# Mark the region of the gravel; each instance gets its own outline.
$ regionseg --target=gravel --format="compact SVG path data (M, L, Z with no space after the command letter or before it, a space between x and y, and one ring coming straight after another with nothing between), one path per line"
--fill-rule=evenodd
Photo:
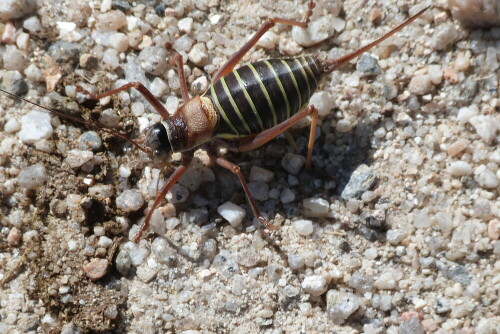
M0 254L3 270L0 274L0 332L79 332L286 333L424 333L494 333L498 322L497 287L500 225L499 188L500 180L498 60L498 12L492 1L449 1L430 8L423 16L375 48L326 77L310 101L320 110L312 169L304 168L310 122L307 118L261 148L243 154L217 147L199 149L187 173L154 212L150 232L137 244L131 242L169 174L179 165L180 155L175 153L167 163L155 162L123 140L0 94L0 232L5 243ZM106 124L141 143L143 130L162 119L135 89L96 101L88 101L76 86L98 93L140 80L173 114L182 103L179 77L164 45L168 43L184 57L187 82L193 96L205 92L218 68L271 16L301 20L308 1L150 1L54 1L0 0L0 77L2 88L65 113ZM354 0L339 2L318 0L308 30L277 25L244 57L244 62L309 54L331 60L369 43L427 5L416 1L379 3ZM236 176L214 165L207 153L213 150L239 165L262 212L278 230L262 230L255 219Z

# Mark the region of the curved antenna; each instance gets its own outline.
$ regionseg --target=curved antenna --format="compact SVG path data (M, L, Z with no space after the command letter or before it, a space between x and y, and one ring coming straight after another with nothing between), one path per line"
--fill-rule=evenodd
M90 128L101 130L111 135L124 140L130 143L143 152L151 156L151 152L148 148L144 147L134 140L130 139L125 135L119 132L99 125L91 121L87 120L77 117L65 114L61 112L51 109L40 104L29 100L20 96L11 93L0 88L0 91L6 94L13 99L19 99L25 102L33 105L62 118L70 120L84 125Z
M357 57L388 38L408 25L421 16L424 12L430 8L430 6L428 6L422 10L387 33L376 40L347 55L343 56L339 58L327 61L324 64L324 73L330 73L342 65Z

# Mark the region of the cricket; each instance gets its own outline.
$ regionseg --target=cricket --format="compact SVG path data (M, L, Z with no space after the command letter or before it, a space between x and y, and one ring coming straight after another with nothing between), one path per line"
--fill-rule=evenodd
M78 91L85 94L89 99L98 100L132 88L140 92L156 111L160 114L162 121L148 128L145 133L143 142L128 137L116 131L43 106L1 89L3 93L37 106L62 118L81 123L88 127L96 127L112 135L129 142L155 159L167 163L172 153L181 151L182 157L181 163L170 176L158 194L134 240L138 242L143 234L148 229L153 213L160 205L168 192L187 170L192 160L195 149L206 144L223 143L230 151L243 152L257 149L284 132L304 118L311 116L310 132L307 147L306 168L311 168L313 148L318 117L318 110L308 102L324 77L393 35L421 16L429 7L422 10L381 37L351 53L336 59L320 60L313 55L302 56L291 58L263 60L237 67L241 60L256 44L267 31L278 24L290 26L307 27L316 3L312 0L307 4L307 11L302 22L274 17L268 18L249 40L215 73L207 90L199 96L191 97L189 91L183 68L183 60L180 54L172 50L173 55L170 61L177 67L183 103L172 116L159 100L141 82L131 82L115 89L96 94L91 93L78 86ZM240 167L210 150L213 163L235 174L239 180L254 216L269 230L276 230L278 227L270 223L261 213L249 189Z

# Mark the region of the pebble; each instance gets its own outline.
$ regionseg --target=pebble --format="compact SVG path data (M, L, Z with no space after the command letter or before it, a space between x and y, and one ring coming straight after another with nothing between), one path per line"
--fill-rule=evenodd
M463 107L459 109L459 111L457 115L457 119L459 123L464 124L470 121L470 119L478 114L478 108L476 105L472 105L468 107Z
M375 287L379 290L392 290L396 288L397 287L397 283L394 277L392 272L385 272L387 273L382 273L378 279L374 282Z
M374 285L374 281L372 277L366 276L357 271L351 277L348 282L348 285L353 288L357 291L362 294L373 291L372 290Z
M458 32L456 28L453 24L445 23L446 24L441 24L436 27L434 31L433 36L430 42L432 48L436 50L443 50L447 49L450 45L454 44L459 36Z
M464 161L453 161L448 168L448 172L453 176L460 176L471 175L473 172L472 168L469 163L468 163Z
M191 86L191 90L193 94L201 95L202 94L206 91L209 85L209 82L206 76L203 75L194 80Z
M338 121L336 125L335 131L339 133L346 133L351 131L352 127L352 126L351 122L345 119L342 119Z
M298 220L292 223L295 230L299 235L304 236L308 236L312 234L314 229L313 222L310 220Z
M133 212L139 210L144 204L144 198L142 194L137 190L129 189L122 192L116 199L116 204L117 208L125 212Z
M285 204L290 203L294 201L296 197L295 194L292 190L288 188L284 188L279 196L280 199L283 204Z
M177 183L169 190L166 196L166 198L170 203L175 204L183 203L184 202L188 199L189 195L189 191L186 187L182 185Z
M118 10L113 10L106 13L101 14L97 15L97 21L96 28L101 31L113 31L121 29L127 25L127 19L124 13Z
M27 56L21 51L14 46L7 45L5 52L3 54L3 69L13 71L23 71L29 64L29 60Z
M36 0L2 0L0 3L0 21L4 22L10 20L17 19L32 13L36 10L37 6Z
M285 170L291 174L296 175L297 175L302 167L305 163L306 159L303 156L291 153L286 153L283 157L281 161L281 165Z
M97 184L88 188L88 192L90 196L96 199L101 200L109 199L114 194L114 190L112 185Z
M167 56L167 52L164 48L151 46L143 49L139 54L138 60L139 58L141 68L146 72L153 75L163 75L166 71L168 67Z
M452 157L460 153L466 149L470 144L471 143L467 140L462 138L456 141L448 146L447 151L448 155Z
M430 76L426 74L424 75L417 75L413 77L412 78L409 84L408 88L411 93L417 95L424 95L430 92L433 87L432 81Z
M356 70L360 73L360 77L364 77L375 76L381 73L381 69L378 63L376 58L374 58L371 54L367 53L363 53L362 55L357 62L356 66Z
M373 169L368 166L363 164L358 167L352 174L347 184L343 190L341 194L342 198L347 201L354 198L360 198L363 193L371 189L371 188L375 183L377 179L376 175L374 173Z
M108 267L108 262L106 259L98 258L92 258L89 263L83 266L83 269L87 277L91 279L92 280L97 280L101 278L107 273Z
M115 260L115 264L116 268L121 275L126 276L131 268L132 262L128 252L125 248L122 248L118 253Z
M434 85L438 85L441 84L443 77L443 71L441 65L435 64L431 65L428 65L428 73L432 82Z
M4 89L13 94L20 96L25 95L28 91L28 86L24 78L19 71L8 71L4 73L2 83Z
M245 210L239 206L231 202L227 202L217 207L217 211L224 219L228 221L230 225L236 228L240 226L246 214Z
M329 203L327 200L320 198L311 198L307 199L304 199L302 203L304 211L304 215L310 217L326 217L328 216L329 208Z
M256 45L256 46L261 47L267 49L274 49L279 40L279 36L275 33L272 31L267 31L259 40Z
M301 45L306 47L314 45L319 43L331 37L335 34L335 29L332 23L334 16L332 15L326 15L320 17L314 21L310 22L307 28L293 26L292 31L292 37L294 41Z
M250 169L249 181L254 182L264 182L268 183L272 181L274 177L274 173L273 172L263 168L256 166L252 166L251 171Z
M332 108L335 104L335 97L333 94L326 92L322 91L318 91L313 94L310 99L310 104L315 106L317 108L319 117L324 117L330 114Z
M155 259L150 259L152 260L149 260L145 263L137 268L136 274L139 279L144 283L147 283L154 279L158 272L159 268L157 264L154 260Z
M326 280L323 276L319 275L313 275L311 276L306 276L303 281L301 285L301 286L305 293L307 293L313 296L319 296L326 292L327 288L327 284Z
M178 21L178 28L180 31L188 34L191 33L193 26L193 18L189 17L185 17L187 18L183 18Z
M119 52L124 52L128 49L129 45L129 41L128 36L122 33L115 33L110 36L108 40L109 46L110 46Z
M288 263L291 270L299 270L303 268L305 264L305 260L303 256L300 254L288 254Z
M21 171L17 177L17 181L20 187L28 189L35 189L43 185L47 181L48 177L46 170L44 166L40 164L36 164L25 168Z
M477 115L479 116L474 116L469 119L470 124L474 127L478 135L488 144L492 142L500 128L500 124L494 116L488 115Z
M22 117L21 122L21 129L19 133L19 139L23 142L29 144L33 144L38 141L42 139L46 139L52 136L53 130L51 123L51 119L50 115L44 112L37 111L33 111Z
M254 199L261 201L266 201L268 198L269 190L269 186L267 183L263 182L249 182L248 184L248 188Z
M500 236L500 220L496 219L492 219L488 224L488 231L487 229L488 237L492 240L498 240Z
M92 151L80 150L74 149L67 152L67 157L66 155L65 161L70 167L71 168L77 168L82 166L93 159L94 155Z
M451 309L451 305L448 299L444 298L437 298L435 304L434 303L434 308L437 314L441 314L449 312Z
M86 150L90 149L95 152L95 151L99 151L102 147L102 141L98 133L94 131L86 131L78 138L79 144L79 148L82 150Z
M14 247L18 245L20 242L22 237L22 233L21 232L18 228L14 227L9 231L8 237L7 235L7 242L10 247Z
M494 189L498 187L500 182L498 177L492 171L488 169L484 169L484 171L480 172L481 173L475 175L474 179L477 181L480 186L489 189Z
M339 325L344 323L360 306L361 302L359 297L352 293L335 290L329 290L326 296L327 312L329 319L335 324Z
M178 51L179 52L189 52L193 44L193 40L187 35L182 35L180 38L176 39L172 46L174 50Z
M407 321L403 322L399 327L398 330L398 334L425 334L425 331L418 317L412 317Z

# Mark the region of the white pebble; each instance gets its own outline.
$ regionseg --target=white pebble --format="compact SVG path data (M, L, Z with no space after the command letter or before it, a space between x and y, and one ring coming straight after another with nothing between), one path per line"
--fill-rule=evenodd
M301 286L304 291L304 292L308 293L313 296L319 296L323 294L327 289L327 284L326 280L323 276L319 275L311 275L313 276L309 276L305 277L301 285Z
M116 198L116 202L117 208L125 212L131 212L139 210L143 206L144 202L144 197L139 191L130 189L123 192Z
M448 168L448 172L453 176L460 176L471 175L472 173L472 168L469 163L468 163L464 161L454 161L456 162L452 162Z
M374 284L377 289L382 290L391 290L396 288L397 284L395 279L393 276L392 272L388 272L384 273L376 280Z
M479 183L480 186L485 188L492 189L496 188L499 184L499 180L497 176L491 170L487 169L486 169L475 176L475 180Z
M189 190L184 186L178 183L177 183L170 189L166 196L166 198L170 203L175 204L182 203L186 201L189 196Z
M168 85L165 81L158 77L156 77L151 84L150 89L151 93L156 97L159 98L163 96L167 93L168 89Z
M196 43L192 48L188 55L189 60L193 63L198 66L203 66L207 64L208 60L208 54L207 49L204 43Z
M303 200L304 215L305 215L309 217L325 217L328 215L329 209L329 203L327 200L320 198L309 198L311 199L307 199Z
M239 227L244 218L246 214L245 210L239 206L231 202L227 202L219 206L217 210L220 215L229 222L230 225L234 227Z
M279 37L277 34L271 31L267 31L259 40L256 45L262 47L266 49L274 49L278 41Z
M310 99L310 104L317 108L318 112L318 115L321 117L327 116L330 112L335 104L335 98L332 94L322 91L313 94Z
M17 177L18 184L22 187L28 189L34 189L41 186L46 182L48 177L44 166L40 164L36 164L28 167L22 170Z
M51 117L46 113L38 111L33 111L28 114L22 117L21 122L21 129L19 133L19 139L25 143L32 144L42 139L46 139L50 137L53 133L53 129L51 123Z
M307 28L305 28L294 26L292 29L292 38L299 44L303 46L311 46L319 43L333 36L335 32L334 26L332 24L332 20L335 18L331 15L326 15L320 17L316 20L310 23Z
M86 163L93 159L94 155L92 151L74 149L69 151L65 160L65 162L72 168L76 168L80 167Z
M206 76L201 76L196 79L193 82L191 86L191 91L192 89L193 94L197 94L200 95L206 91L209 85L209 84L208 80Z
M307 236L312 234L313 232L314 227L313 226L313 222L310 220L298 220L293 223L293 226L297 233L302 236Z
M409 91L413 94L420 95L424 95L428 93L432 88L433 87L431 79L432 78L428 75L418 75L413 77L412 78L408 87Z
M112 239L109 238L105 236L100 236L99 240L97 244L100 247L106 248L106 249L110 247L111 246L113 242Z
M174 114L177 110L179 106L179 99L175 96L168 96L166 101L165 106L167 110L170 114Z
M110 46L119 52L124 52L128 49L129 45L129 41L127 36L125 34L121 33L115 33L110 36L108 41Z
M4 131L8 133L11 133L19 131L21 124L14 118L9 118L7 122L5 123L4 127Z
M471 117L469 121L473 126L476 130L477 134L482 138L483 138L485 142L489 143L495 138L496 134L500 127L499 123L495 117L490 115L480 115Z
M338 121L336 125L336 131L340 133L344 133L349 132L352 128L351 122L345 119L342 119Z
M459 123L463 124L468 123L470 119L478 114L478 108L476 105L472 105L468 107L463 107L459 109L459 111L457 115L457 119Z
M193 24L193 18L189 17L185 17L187 18L183 18L178 21L178 29L182 32L189 34L192 30Z

